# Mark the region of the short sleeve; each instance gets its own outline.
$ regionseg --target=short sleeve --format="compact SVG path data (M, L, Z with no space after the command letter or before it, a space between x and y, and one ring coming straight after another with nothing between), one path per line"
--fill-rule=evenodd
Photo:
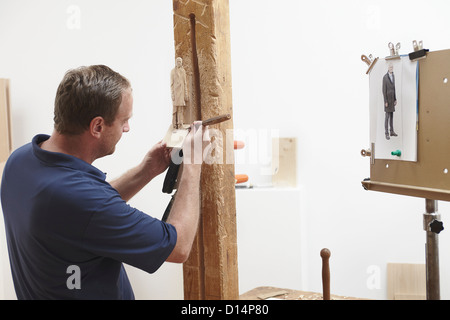
M97 255L107 257L128 264L145 271L151 273L155 272L165 261L172 251L175 246L177 239L176 229L171 225L152 217L141 211L128 205L119 195L113 193L106 197L93 213L84 234L84 245L85 249Z

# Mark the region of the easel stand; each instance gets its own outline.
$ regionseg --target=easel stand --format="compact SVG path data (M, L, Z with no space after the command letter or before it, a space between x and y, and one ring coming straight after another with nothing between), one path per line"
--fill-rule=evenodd
M440 220L440 215L437 213L438 209L438 205L436 200L426 199L426 212L424 215L424 229L426 233L426 294L427 300L440 300L440 287L439 264L439 243L438 236L439 232L443 230L442 222Z
M366 190L376 191L422 198L426 200L426 211L423 216L424 229L426 233L426 294L427 300L440 300L439 267L439 250L438 235L443 229L443 225L437 212L437 201L450 201L450 148L450 131L448 125L450 118L450 81L450 49L426 53L419 62L417 139L417 161L405 161L393 159L386 159L376 156L376 147L373 141L371 150L362 150L361 155L371 157L370 170L370 178L361 182Z

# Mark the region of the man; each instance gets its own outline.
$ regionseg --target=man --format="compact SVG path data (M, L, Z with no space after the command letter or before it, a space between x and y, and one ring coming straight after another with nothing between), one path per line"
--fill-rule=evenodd
M184 121L184 114L186 106L186 102L188 101L188 94L186 73L182 65L182 58L178 57L176 60L176 66L171 72L171 79L170 77L171 85L171 93L173 105L173 123L175 129L182 128Z
M382 88L384 99L385 123L385 135L387 140L390 140L390 136L398 136L394 130L393 122L393 118L395 110L397 103L395 88L395 79L393 71L393 65L391 62L388 67L388 72L384 75L383 79Z
M158 143L146 155L141 163L111 183L105 182L105 174L91 165L94 160L113 153L123 133L131 130L128 121L132 115L133 104L132 89L127 79L105 66L90 66L68 71L59 86L55 97L54 130L51 136L38 135L33 138L32 142L18 149L10 156L5 167L1 187L1 195L13 280L18 299L134 299L133 291L122 263L126 263L151 273L155 272L165 261L183 263L188 257L196 231L199 213L199 183L202 164L185 164L178 188L177 196L166 224L130 206L126 202L155 177L165 171L170 161L170 155L165 145ZM205 147L209 144L208 130L202 130L201 122L195 122L182 147L190 149L192 143ZM206 141L202 143L204 133Z

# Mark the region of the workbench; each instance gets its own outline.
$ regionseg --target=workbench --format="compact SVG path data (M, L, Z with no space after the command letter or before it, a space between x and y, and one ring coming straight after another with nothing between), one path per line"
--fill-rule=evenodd
M319 293L279 288L267 286L262 286L251 290L245 293L240 295L239 300L263 300L267 299L288 300L323 300L322 293ZM335 295L331 294L331 300L369 300L367 299Z

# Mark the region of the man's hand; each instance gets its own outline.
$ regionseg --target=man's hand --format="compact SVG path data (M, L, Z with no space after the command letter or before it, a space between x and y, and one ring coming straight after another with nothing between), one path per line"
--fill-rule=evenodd
M125 201L128 201L155 177L166 170L170 162L170 149L167 149L165 144L159 142L148 151L143 160L138 166L130 170L117 179L113 180L110 184L114 187Z
M149 172L152 179L165 171L168 167L170 163L170 155L171 149L167 149L166 144L161 141L155 145L151 148L145 156L143 162L144 172Z
M204 127L201 121L195 121L191 126L190 131L188 135L185 139L182 146L184 158L184 164L188 165L192 164L197 165L201 165L203 162L203 155L205 154L205 150L210 147L211 141L208 127Z

